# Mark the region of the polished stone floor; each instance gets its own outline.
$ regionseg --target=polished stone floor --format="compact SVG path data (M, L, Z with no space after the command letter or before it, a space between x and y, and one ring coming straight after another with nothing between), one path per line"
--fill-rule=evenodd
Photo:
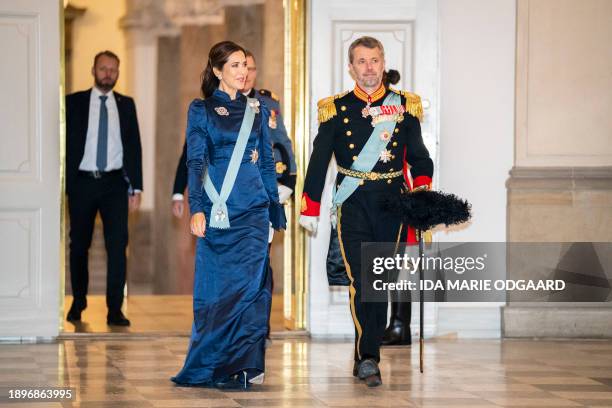
M267 370L265 383L248 391L225 392L213 389L177 387L168 380L181 366L185 353L188 339L184 337L151 336L144 338L71 339L49 344L0 344L0 406L44 408L76 407L91 408L116 407L374 407L447 407L453 408L518 407L612 407L612 341L448 340L429 340L426 346L426 367L424 375L418 372L418 347L384 348L382 362L383 386L371 390L351 376L352 346L350 342L332 342L316 341L305 338L276 338L266 354ZM73 387L76 397L71 401L9 403L6 398L8 389L26 389L35 387Z

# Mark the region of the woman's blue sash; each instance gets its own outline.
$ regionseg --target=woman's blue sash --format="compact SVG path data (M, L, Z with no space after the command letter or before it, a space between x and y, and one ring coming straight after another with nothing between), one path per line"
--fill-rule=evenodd
M204 184L204 188L208 196L213 203L209 223L210 228L226 229L230 228L229 216L226 202L234 186L235 182L244 154L253 125L256 112L256 99L248 98L243 119L238 136L222 185L220 195L217 191L207 171L205 177Z

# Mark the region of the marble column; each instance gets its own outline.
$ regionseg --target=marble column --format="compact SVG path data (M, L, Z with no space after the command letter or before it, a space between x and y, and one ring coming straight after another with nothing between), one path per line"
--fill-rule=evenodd
M612 241L612 147L610 143L612 96L609 91L611 85L612 55L609 51L609 41L612 31L608 21L612 11L612 3L595 0L586 0L580 4L545 0L519 0L517 4L517 46L515 164L507 183L508 215L508 242L541 242L558 243L557 262L578 261L585 258L585 254L575 251L563 243ZM510 303L503 311L502 331L505 337L612 337L612 302L598 303ZM509 260L508 279L524 279L535 278ZM584 267L579 273L590 274L589 268L596 268L610 275L610 261Z

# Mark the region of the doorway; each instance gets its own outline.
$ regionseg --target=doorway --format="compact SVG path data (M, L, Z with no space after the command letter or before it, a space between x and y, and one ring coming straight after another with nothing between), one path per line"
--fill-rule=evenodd
M287 8L285 0L243 1L238 5L205 10L169 1L141 8L129 1L111 12L103 2L71 0L64 6L66 93L91 87L92 79L89 73L95 53L104 49L114 50L121 58L121 75L116 89L134 98L137 106L143 152L144 191L141 209L136 213L130 214L127 281L124 311L133 323L129 328L107 326L105 296L106 258L101 221L97 220L89 258L90 281L87 310L83 311L82 322L76 325L64 320L71 303L69 252L69 220L67 214L63 245L65 253L65 291L62 329L64 337L76 333L189 333L192 321L192 301L194 237L189 234L188 207L179 218L172 214L173 181L183 146L187 107L192 99L199 97L200 74L204 67L209 48L216 42L227 39L238 42L255 54L258 74L256 88L269 90L280 98L284 120L296 154L302 151L304 121L295 108L304 110L304 54L293 51L304 47L304 4ZM297 331L305 329L305 293L303 232L296 228L295 198L300 192L300 179L286 207L288 227L285 232L275 234L271 247L271 263L274 274L273 306L271 324L273 334L280 335L288 330ZM298 157L298 172L303 173L299 166L304 163ZM303 100L295 102L298 94Z

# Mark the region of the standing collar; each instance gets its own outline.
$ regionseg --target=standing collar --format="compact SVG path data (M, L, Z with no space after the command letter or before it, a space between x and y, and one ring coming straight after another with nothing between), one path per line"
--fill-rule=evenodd
M364 90L356 84L353 92L357 98L367 103L373 103L383 98L386 93L386 88L382 82L378 89L371 94L369 94Z
M232 100L229 94L225 92L218 88L214 90L213 95L214 96L220 99L225 102L230 103L243 100L243 99L247 98L239 91L236 92L236 99Z

